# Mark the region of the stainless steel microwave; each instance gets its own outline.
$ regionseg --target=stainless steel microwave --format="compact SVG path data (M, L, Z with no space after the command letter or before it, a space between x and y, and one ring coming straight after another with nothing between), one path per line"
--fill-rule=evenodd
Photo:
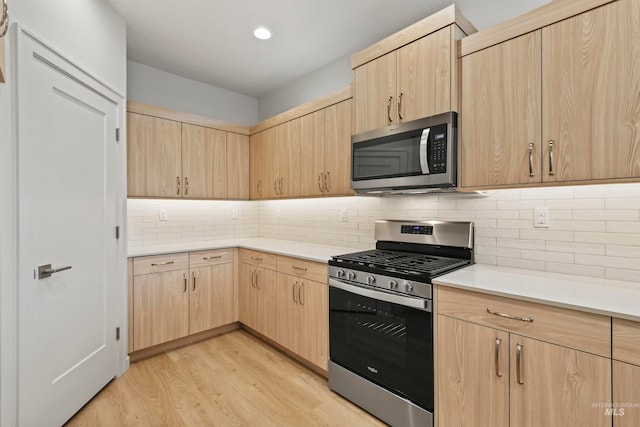
M360 194L373 194L418 193L442 190L448 191L455 190L457 171L457 114L453 111L352 136L352 163L351 188Z

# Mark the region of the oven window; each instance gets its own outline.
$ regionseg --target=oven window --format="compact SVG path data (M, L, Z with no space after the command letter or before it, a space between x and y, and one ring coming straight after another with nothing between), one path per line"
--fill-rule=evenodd
M330 287L329 317L330 331L330 358L334 362L407 399L433 413L433 328L432 313L354 294L334 287Z

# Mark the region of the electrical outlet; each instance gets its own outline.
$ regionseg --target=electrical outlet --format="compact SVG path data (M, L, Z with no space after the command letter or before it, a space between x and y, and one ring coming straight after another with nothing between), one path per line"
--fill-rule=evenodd
M160 209L159 212L159 221L166 222L164 221L168 221L168 213L166 209Z
M549 228L550 226L549 213L549 209L546 207L536 207L534 211L534 227L539 228Z
M238 209L232 209L232 218L233 220L237 220L239 217Z
M340 209L340 219L342 222L346 222L347 220L347 209L343 208L344 209Z

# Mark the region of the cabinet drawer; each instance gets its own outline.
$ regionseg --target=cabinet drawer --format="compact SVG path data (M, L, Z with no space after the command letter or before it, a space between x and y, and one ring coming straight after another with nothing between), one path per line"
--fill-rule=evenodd
M160 255L140 257L134 258L133 265L134 276L183 269L188 269L189 257L188 253L178 253L176 254Z
M617 360L634 364L640 366L640 322L636 322L628 320L613 318L612 336L613 342L613 358Z
M189 253L189 267L197 267L215 265L233 262L234 258L233 251L233 247L228 249L224 249L201 251L193 252Z
M241 262L274 270L276 269L276 255L274 254L258 251L247 249L240 249L239 254L240 263Z
M327 283L327 277L328 273L327 264L312 261L304 260L297 258L277 255L277 271L291 275L306 278L318 282Z
M444 315L499 329L548 342L608 357L611 357L611 318L605 316L501 297L447 287L440 286L438 290L438 313ZM516 317L509 318L489 313L489 309L493 312ZM524 321L525 317L533 321Z

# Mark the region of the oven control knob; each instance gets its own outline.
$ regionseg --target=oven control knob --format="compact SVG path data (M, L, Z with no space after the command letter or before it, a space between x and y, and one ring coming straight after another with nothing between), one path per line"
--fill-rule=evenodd
M356 273L351 271L350 270L347 274L347 278L348 280L352 280L356 278Z
M413 285L409 282L408 281L405 285L405 291L407 292L411 292L413 289Z
M337 277L340 278L344 277L345 273L345 271L341 269L338 269L336 272Z
M368 276L366 280L368 285L373 285L375 282L375 277L371 275L369 276Z
M390 290L391 289L397 289L398 287L398 282L394 280L391 280L389 283Z

